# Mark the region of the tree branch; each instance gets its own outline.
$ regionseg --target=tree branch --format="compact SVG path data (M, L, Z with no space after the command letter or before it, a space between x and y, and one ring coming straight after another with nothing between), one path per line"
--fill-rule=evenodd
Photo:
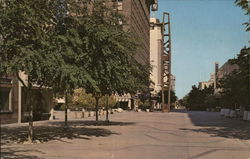
M16 76L18 79L27 90L28 86L26 86L24 82L19 75L19 73L20 72L16 71Z

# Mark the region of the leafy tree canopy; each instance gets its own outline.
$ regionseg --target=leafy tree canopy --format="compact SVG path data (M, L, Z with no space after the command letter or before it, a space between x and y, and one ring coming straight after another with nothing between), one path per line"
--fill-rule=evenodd
M247 13L245 14L249 16L250 14L250 5L249 7L250 2L247 0L235 0L235 4L243 9L243 10ZM246 31L250 31L250 17L248 21L248 22L243 23L246 25Z

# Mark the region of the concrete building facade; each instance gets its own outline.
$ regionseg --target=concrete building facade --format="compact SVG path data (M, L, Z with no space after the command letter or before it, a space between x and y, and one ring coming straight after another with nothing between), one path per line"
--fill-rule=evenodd
M150 52L149 43L150 39L149 35L150 25L150 9L152 5L158 3L156 0L112 0L113 3L117 3L115 5L120 13L126 17L126 22L124 23L123 21L123 26L124 30L129 31L130 31L135 35L138 40L140 44L140 46L136 54L135 55L136 60L140 63L143 64L149 64L149 56Z
M208 81L200 82L199 83L198 88L200 89L204 89L205 87L214 86L215 88L215 93L218 93L220 91L219 88L216 87L216 83L225 76L231 73L235 70L239 68L238 65L234 64L232 64L228 61L226 62L225 62L220 68L218 63L215 63L215 72L213 73L211 73L210 78Z
M176 78L172 73L171 76L171 89L174 93L175 92L175 88Z
M151 70L150 78L153 82L153 83L150 87L154 90L151 92L153 96L156 96L162 89L162 40L162 25L159 20L159 19L154 18L150 18L150 63L152 67L152 72Z
M126 22L122 22L124 31L129 31L133 33L139 43L139 47L137 51L134 56L138 63L145 64L149 64L150 62L150 10L152 5L158 5L158 1L156 0L110 0L116 5L112 5L117 7L117 9L121 14L125 16L126 20ZM122 103L123 105L127 105L127 108L130 109L137 106L136 105L135 103L136 99L131 95L126 95L122 96L116 96L117 101ZM153 9L156 10L156 8Z
M1 77L0 80L0 120L1 124L27 122L28 120L28 114L29 108L26 102L26 94L23 86L21 82L14 76L10 76L6 77ZM47 89L39 89L34 87L34 89L32 89L33 102L33 112L34 120L39 120L48 119L48 118L50 114L49 113L52 107L52 101L53 95L51 91ZM28 81L27 80L27 76L23 73L20 72L19 75L24 82Z
M213 73L211 73L210 78L208 81L199 82L198 88L201 90L202 90L209 87L214 85L215 79L215 74Z

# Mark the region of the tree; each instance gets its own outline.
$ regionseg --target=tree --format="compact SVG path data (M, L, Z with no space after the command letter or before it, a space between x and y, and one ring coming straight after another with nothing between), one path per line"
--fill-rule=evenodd
M56 72L57 64L59 63L58 56L53 50L54 46L50 41L52 41L51 37L54 33L55 25L55 21L54 14L56 10L56 4L54 1L44 0L39 1L25 0L5 0L0 2L0 35L2 42L0 48L1 56L0 54L1 72L3 74L11 74L15 75L24 87L27 95L27 102L29 110L29 122L28 141L33 142L33 107L31 90L35 85L39 87L50 87L50 80ZM27 83L18 75L20 71L24 72L28 76Z
M204 87L206 88L201 90L194 85L192 86L192 90L183 98L185 105L188 109L195 110L205 110L207 106L211 107L215 107L214 105L210 105L212 94L213 96L214 91L213 86L208 87Z
M0 36L2 40L0 49L1 53L0 62L1 72L10 74L14 73L23 85L27 94L27 99L30 110L30 115L28 139L31 143L33 139L33 103L30 101L31 91L34 85L41 87L51 88L56 93L66 94L66 108L67 108L67 95L80 85L83 86L87 83L94 85L94 82L88 74L84 64L88 62L89 59L84 58L87 52L85 46L87 37L82 34L82 28L89 17L85 16L86 1L84 0L77 2L73 0L64 1L60 0L56 1L45 0L37 1L19 1L5 0L0 3ZM19 76L19 71L23 71L28 77L27 85ZM67 127L67 109L65 110L65 124ZM85 25L91 25L89 22ZM80 5L80 3L85 5Z
M250 102L250 92L249 94L250 86L250 74L249 70L250 66L250 48L249 48L244 47L240 52L240 53L237 58L228 60L231 64L235 64L239 66L239 69L235 70L231 74L227 75L220 80L220 85L219 85L222 90L222 104L225 106L233 108L236 106L240 107L240 106L244 107L249 110L250 110L249 104Z
M171 89L170 98L171 104L176 103L174 102L178 99L177 96L176 96L174 91L172 90ZM168 103L168 90L164 90L164 94L166 95L165 98L165 102ZM158 102L161 102L162 100L162 94L161 90L158 94L158 95L160 98Z
M84 108L88 110L92 110L94 107L95 103L95 99L92 94L87 94L85 90L81 88L74 90L74 92L72 96L72 103L75 108ZM112 108L116 103L116 101L114 95L110 95L108 99L109 100L109 104ZM100 100L99 105L102 107L106 107L106 97L101 97Z
M96 85L86 85L85 89L89 93L93 94L96 100L96 120L98 120L98 103L101 96L108 95L115 93L121 94L125 92L136 92L136 89L144 87L145 85L144 81L150 78L145 78L145 76L149 75L149 71L135 60L133 55L137 48L137 44L131 33L124 31L120 22L125 19L116 11L110 8L105 5L104 1L95 1L93 4L93 10L89 16L89 21L90 25L85 28L87 36L90 37L86 46L88 49L88 53L85 58L92 59L86 66L91 77L95 82Z
M243 9L246 13L246 15L250 15L250 11L249 2L248 0L235 0L235 4ZM245 26L246 24L246 31L250 31L250 19L249 17L249 21L244 23Z
M57 22L56 29L57 31L53 38L54 42L57 46L55 51L59 54L64 64L58 67L57 72L53 77L53 82L52 86L54 91L60 94L64 94L65 98L65 128L68 128L67 119L68 100L68 96L73 94L74 90L80 87L84 87L88 84L94 87L95 83L91 78L87 69L86 64L93 59L86 58L88 53L88 49L86 46L90 37L86 34L87 30L84 28L88 28L91 24L89 20L88 13L88 0L81 0L77 1L73 0L63 1L59 0L58 3L56 18Z

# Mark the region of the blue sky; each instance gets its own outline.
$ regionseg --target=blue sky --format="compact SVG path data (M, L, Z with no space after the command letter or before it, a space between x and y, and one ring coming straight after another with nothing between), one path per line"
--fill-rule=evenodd
M176 78L176 93L179 98L181 98L191 90L191 86L195 84L197 85L199 81L207 81L210 77L210 73L214 72L214 63L219 62L220 66L225 63L228 59L236 57L242 47L249 45L250 34L245 32L245 28L242 24L248 20L248 18L242 9L234 5L234 0L159 0L159 10L156 12L151 14L151 17L156 17L162 20L162 12L169 12L171 17L172 47L172 71Z

